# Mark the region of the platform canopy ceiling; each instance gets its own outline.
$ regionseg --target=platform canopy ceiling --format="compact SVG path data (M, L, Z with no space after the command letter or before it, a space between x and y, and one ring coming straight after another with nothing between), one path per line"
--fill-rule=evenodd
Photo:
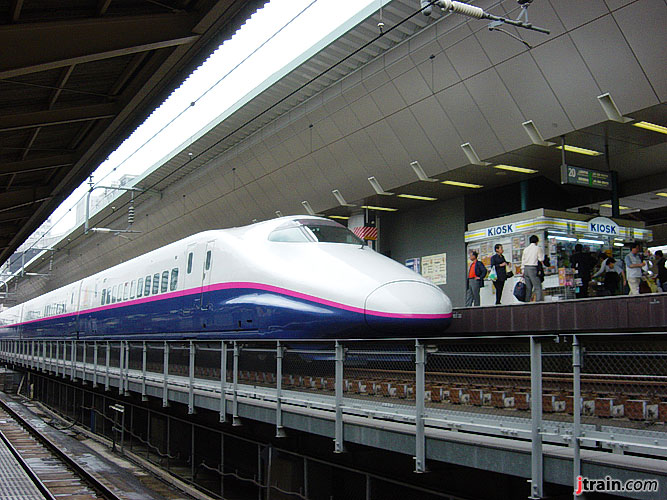
M264 4L264 0L67 0L55 2L43 0L0 0L0 211L0 262L4 262L14 251L53 211L150 113L214 48L232 35L258 7Z

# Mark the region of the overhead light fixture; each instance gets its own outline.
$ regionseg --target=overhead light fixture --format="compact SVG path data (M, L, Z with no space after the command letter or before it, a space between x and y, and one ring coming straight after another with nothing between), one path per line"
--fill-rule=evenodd
M368 180L371 185L376 193L376 194L381 195L392 195L395 193L391 192L386 192L381 186L377 180L374 176L369 176Z
M398 210L399 209L387 207L372 206L368 205L362 205L361 208L365 209L381 211L386 211L393 212Z
M581 238L577 240L579 241L577 242L584 243L600 245L603 245L604 243L603 241L588 239Z
M419 179L419 180L423 181L432 182L436 182L439 180L435 178L428 177L421 166L418 161L414 161L410 163L410 164Z
M470 188L482 188L483 186L481 185L463 182L453 181L446 180L441 182L444 184L461 187Z
M641 128L660 133L667 134L667 127L643 121L639 121L639 122L634 123L631 125Z
M329 215L328 218L344 220L347 220L351 217L347 216Z
M607 203L603 203L605 204L600 204L600 207L609 208L613 208L611 204ZM622 210L629 210L632 208L625 206L619 205L619 209Z
M536 127L532 120L527 121L522 123L522 124L532 143L536 145L545 146L552 146L556 143L545 141L541 134Z
M333 191L332 189L332 193L341 206L346 206L351 207L355 206L355 205L347 203L346 201L338 189L334 189Z
M572 237L560 236L553 236L554 239L562 241L572 242L577 241L577 238Z
M415 195L407 194L398 194L397 196L401 198L412 199L426 201L435 201L438 199L433 197Z
M620 112L613 99L609 93L606 93L596 97L597 98L609 120L614 121L621 123L626 123L633 120L630 118L624 117Z
M491 164L481 160L469 142L461 145L461 146L470 164L481 166L487 166Z
M613 245L617 247L623 247L624 245L624 243L618 242L614 242L614 244Z
M495 165L494 168L504 170L510 171L527 174L531 174L539 172L537 170L521 167L514 166L510 165L506 165L500 164L502 165Z
M667 192L658 192L654 194L657 194L655 195L662 197L666 197L667 199Z
M312 208L308 201L305 200L301 202L303 206L306 210L308 214L313 216L317 214L315 212Z
M603 153L593 150L574 146L568 145L564 146L565 151L586 155L591 156L599 156L603 154ZM563 149L563 146L558 145L560 146L556 146L557 149Z

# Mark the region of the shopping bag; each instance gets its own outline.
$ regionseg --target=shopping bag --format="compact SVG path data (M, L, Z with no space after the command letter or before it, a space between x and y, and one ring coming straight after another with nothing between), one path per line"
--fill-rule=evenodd
M513 294L519 301L524 302L526 301L526 286L524 278L519 278L517 282L514 287Z
M496 281L497 279L497 275L496 271L495 266L491 266L491 269L489 273L488 278L492 281Z

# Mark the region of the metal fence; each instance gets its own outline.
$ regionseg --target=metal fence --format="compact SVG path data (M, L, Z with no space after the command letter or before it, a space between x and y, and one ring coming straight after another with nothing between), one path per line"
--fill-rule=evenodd
M250 397L274 404L276 435L283 435L283 413L296 406L314 408L328 413L335 424L334 451L343 451L345 417L352 415L371 415L375 420L398 422L412 426L416 472L426 471L425 435L428 428L457 430L511 439L529 440L532 444L532 497L542 497L542 443L573 447L573 477L580 475L580 447L613 452L632 453L655 457L667 457L667 342L665 334L615 334L557 335L396 340L236 341L98 341L25 339L0 341L0 356L3 361L75 380L80 379L125 395L132 389L147 398L147 387L160 389L164 407L176 393L186 394L189 413L195 412L196 390L218 391L220 420L237 422L239 401L248 402Z

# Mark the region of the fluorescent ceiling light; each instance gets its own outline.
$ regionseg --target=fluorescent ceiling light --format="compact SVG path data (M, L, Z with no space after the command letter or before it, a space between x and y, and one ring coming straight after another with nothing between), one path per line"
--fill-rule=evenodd
M361 206L361 208L365 209L383 211L389 211L393 212L399 210L395 208L385 207L374 206L364 205L365 206Z
M448 181L442 181L443 185L444 184L461 187L472 188L482 188L483 186L481 185L469 183L455 181L451 181L447 180Z
M599 156L603 154L597 151L579 147L568 145L564 145L565 151L586 155L591 156ZM563 149L563 147L559 145L556 149Z
M347 220L351 217L347 216L329 215L328 217L334 219Z
M505 165L501 164L502 165L497 165L493 168L521 173L530 174L539 172L537 170L509 165Z
M639 122L633 123L633 127L634 126L652 131L667 134L667 127L651 123L649 122L641 121Z
M624 243L618 242L614 242L614 246L619 247L623 247L624 245Z
M608 208L612 208L612 205L608 203L603 203L605 204L600 204L600 207ZM625 206L619 205L619 209L622 210L629 210L632 208Z
M415 195L407 194L399 194L396 196L403 198L419 200L428 201L435 201L438 199L433 197Z
M572 237L559 236L555 236L551 238L553 238L557 240L572 242L577 241L577 239Z
M662 197L666 197L667 199L667 192L657 192L656 195Z
M584 239L580 238L578 241L578 242L591 244L603 245L604 243L603 241L588 239Z

